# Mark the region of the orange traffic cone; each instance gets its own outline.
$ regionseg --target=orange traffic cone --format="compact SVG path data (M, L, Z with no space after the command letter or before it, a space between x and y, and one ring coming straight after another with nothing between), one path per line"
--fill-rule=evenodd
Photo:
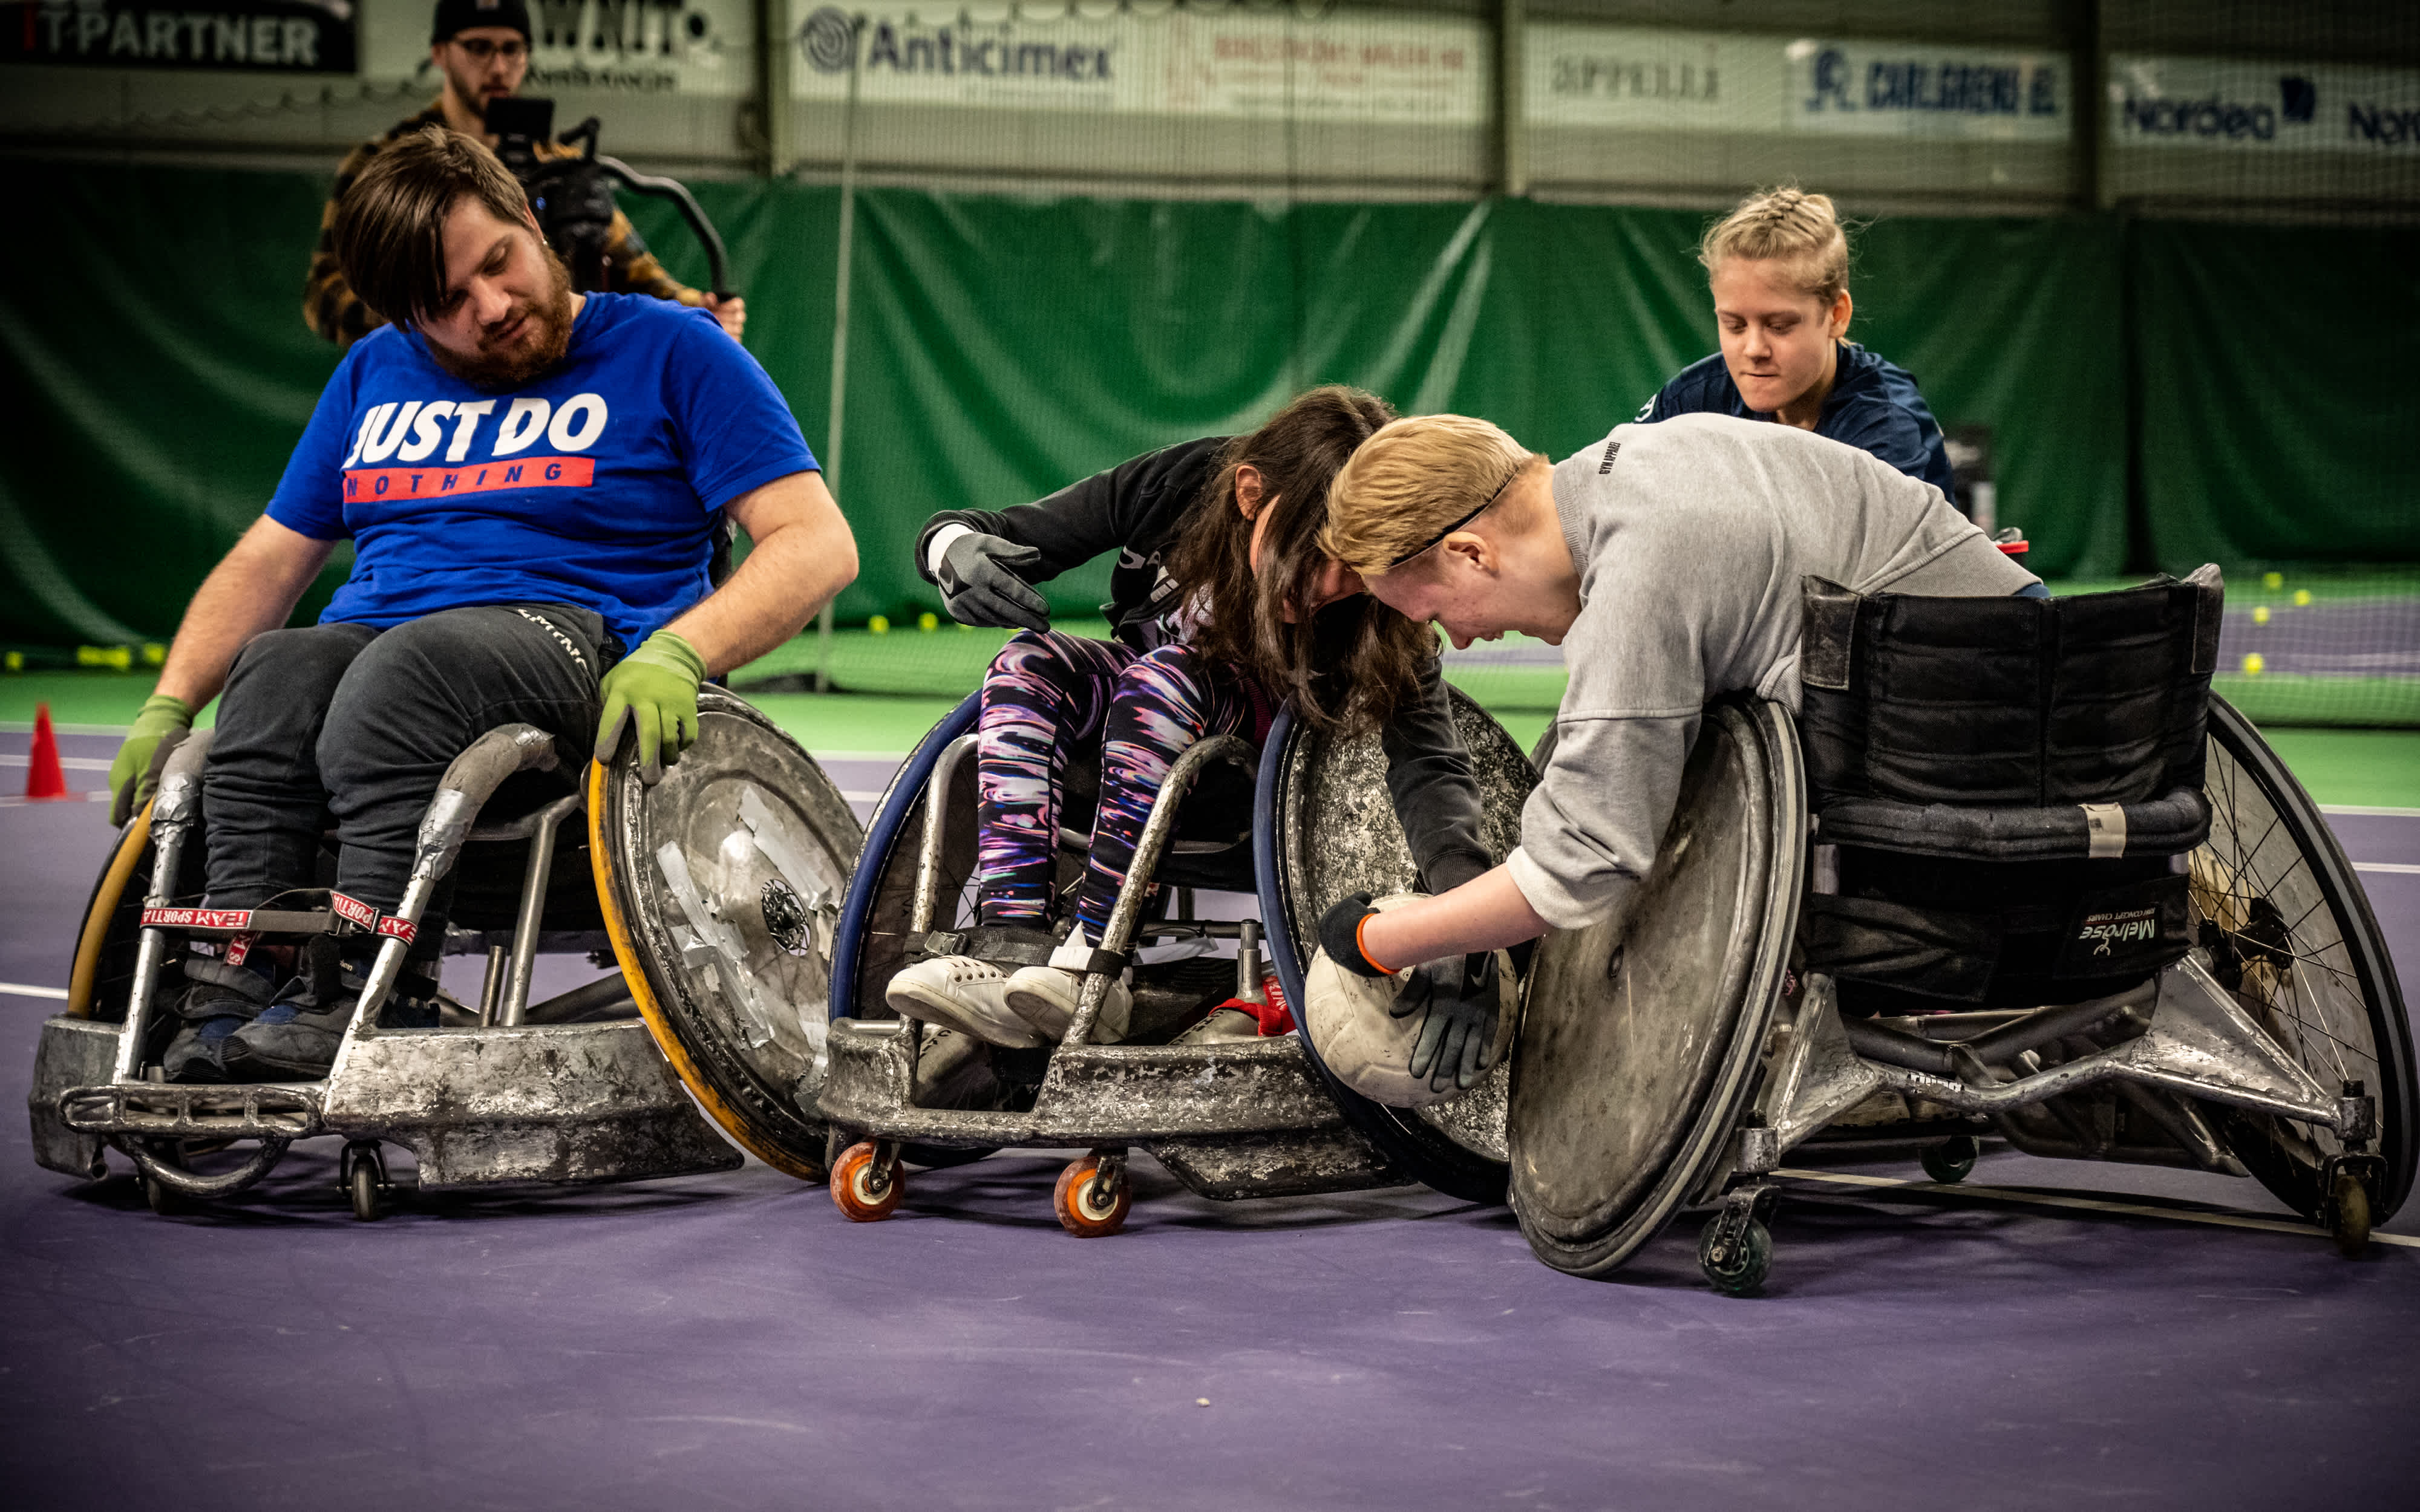
M72 796L66 785L50 712L47 702L38 704L31 747L25 797L29 800L67 799Z

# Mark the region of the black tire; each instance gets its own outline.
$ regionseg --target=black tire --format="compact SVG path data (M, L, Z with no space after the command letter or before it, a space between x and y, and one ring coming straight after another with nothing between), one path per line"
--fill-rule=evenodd
M2409 1024L2388 951L2361 886L2320 810L2245 717L2213 695L2204 789L2213 810L2211 837L2191 856L2191 924L2220 981L2331 1092L2354 1080L2376 1099L2378 1133L2370 1148L2383 1162L2383 1177L2366 1196L2374 1222L2391 1219L2409 1194L2415 1171L2415 1109L2419 1107ZM2332 1133L2268 1115L2211 1106L2234 1154L2269 1191L2296 1211L2324 1224L2334 1205L2326 1181L2327 1159L2342 1148Z

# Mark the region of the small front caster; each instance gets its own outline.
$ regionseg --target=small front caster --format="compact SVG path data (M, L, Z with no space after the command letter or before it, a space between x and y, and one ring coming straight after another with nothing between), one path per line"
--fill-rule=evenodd
M2329 1196L2328 1227L2341 1254L2351 1259L2363 1256L2369 1239L2372 1218L2367 1192L2354 1171L2340 1165L2334 1173Z
M1764 1224L1751 1218L1734 1236L1724 1234L1725 1219L1719 1215L1705 1226L1699 1250L1699 1265L1708 1281L1718 1290L1732 1296L1751 1295L1760 1289L1769 1273L1772 1256L1772 1239Z
M389 1188L378 1142L374 1140L349 1140L340 1154L340 1183L349 1199L354 1217L361 1222L376 1221L384 1214Z
M895 1149L886 1149L880 1141L861 1141L848 1147L832 1165L829 1187L839 1210L852 1222L868 1223L886 1219L895 1211L904 1194L904 1176Z
M1949 1185L1961 1183L1971 1172L1979 1155L1978 1142L1972 1135L1958 1134L1923 1148L1919 1157L1921 1166L1928 1178L1936 1183Z
M1721 1208L1703 1228L1699 1254L1701 1270L1714 1288L1727 1295L1745 1296L1758 1291L1769 1273L1772 1256L1772 1238L1762 1219L1771 1212L1779 1189L1760 1182L1727 1193Z
M151 1211L158 1215L173 1215L183 1211L185 1206L182 1196L154 1176L145 1172L139 1179L146 1201Z
M1121 1230L1131 1205L1132 1190L1121 1158L1106 1161L1098 1153L1074 1160L1063 1170L1054 1189L1054 1209L1063 1227L1076 1237L1106 1237Z

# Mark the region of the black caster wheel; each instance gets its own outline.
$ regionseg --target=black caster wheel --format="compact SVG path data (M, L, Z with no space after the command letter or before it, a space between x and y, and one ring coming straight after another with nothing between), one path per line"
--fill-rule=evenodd
M1768 1273L1772 1257L1772 1242L1769 1230L1761 1222L1750 1219L1735 1239L1726 1242L1723 1237L1724 1217L1720 1215L1708 1223L1702 1234L1699 1257L1701 1269L1710 1284L1726 1295L1740 1296L1752 1295L1761 1288Z
M2365 1253L2370 1234L2372 1216L2366 1190L2353 1172L2340 1168L2335 1172L2330 1196L2329 1230L2341 1254L2350 1258L2358 1257Z
M379 1145L374 1141L353 1141L347 1145L340 1159L340 1180L349 1199L353 1214L358 1221L375 1221L384 1215L389 1190Z
M1947 1185L1960 1183L1970 1174L1978 1158L1979 1149L1978 1142L1972 1135L1959 1134L1922 1148L1919 1158L1921 1166L1928 1178L1936 1183Z

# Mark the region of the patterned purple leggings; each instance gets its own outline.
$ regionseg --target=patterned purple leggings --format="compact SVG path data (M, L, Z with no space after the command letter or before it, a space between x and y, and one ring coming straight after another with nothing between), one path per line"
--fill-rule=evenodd
M1206 661L1183 645L1168 645L1141 655L1124 645L1052 632L1017 634L997 656L984 684L979 728L979 915L984 924L1039 924L1049 918L1055 840L1070 755L1099 740L1102 778L1091 853L1074 908L1089 940L1101 939L1151 807L1175 760L1186 748L1209 733L1237 733L1264 740L1269 704L1232 666Z

